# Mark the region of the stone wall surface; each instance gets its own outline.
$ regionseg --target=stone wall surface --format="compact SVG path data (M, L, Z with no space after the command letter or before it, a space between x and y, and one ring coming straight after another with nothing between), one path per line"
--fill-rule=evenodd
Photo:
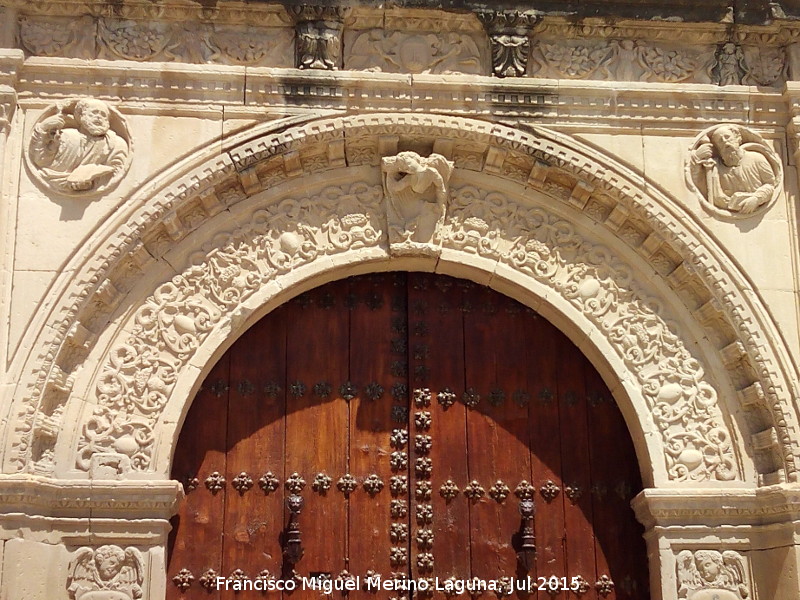
M275 3L64 0L0 0L0 599L78 599L87 592L158 600L166 594L165 539L183 487L168 478L171 454L183 417L205 373L233 339L274 307L315 284L369 270L421 269L470 278L510 294L552 320L587 354L609 385L630 427L646 488L632 503L647 532L653 599L794 600L800 595L800 463L797 162L800 158L800 21L789 3L709 3L597 2L578 5L466 3ZM437 183L415 197L393 196L384 175L405 161ZM396 202L429 202L434 195L443 212L422 212L425 228L397 216ZM111 578L99 575L106 561L116 561Z

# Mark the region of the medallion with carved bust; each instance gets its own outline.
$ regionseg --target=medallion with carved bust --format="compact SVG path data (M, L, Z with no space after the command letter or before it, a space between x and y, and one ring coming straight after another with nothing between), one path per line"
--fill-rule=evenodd
M743 127L733 124L722 124L707 129L698 136L691 148L686 166L687 184L697 192L706 207L721 216L748 216L772 203L780 192L782 177L781 160L759 135Z
M121 115L101 100L84 98L50 107L33 127L27 159L30 169L39 181L48 188L67 195L88 195L107 191L114 187L124 175L130 163L131 146L129 133Z

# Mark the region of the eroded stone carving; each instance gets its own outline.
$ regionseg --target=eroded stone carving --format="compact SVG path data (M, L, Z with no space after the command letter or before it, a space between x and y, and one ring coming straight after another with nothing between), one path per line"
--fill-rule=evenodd
M749 580L744 559L739 553L729 550L721 552L714 550L683 550L677 556L677 571L678 597L687 600L745 600L751 596Z
M707 204L725 215L749 215L777 198L782 180L782 169L780 159L758 134L736 124L723 124L705 130L694 142L687 165L687 181Z
M210 29L203 38L206 50L204 57L206 62L230 64L287 67L292 66L291 53L291 40L282 29L265 29L246 27L217 26Z
M356 182L348 187L329 187L313 197L284 199L251 215L247 226L216 238L194 256L190 267L159 287L137 311L130 336L111 352L95 388L99 406L84 426L79 448L78 469L87 470L92 455L99 452L117 452L130 457L132 470L148 470L152 455L152 428L167 402L180 371L212 330L225 318L235 318L235 308L278 274L286 273L321 256L377 245L383 231L378 222L382 196L380 187Z
M144 573L143 560L140 552L136 548L130 547L124 549L114 545L103 545L94 550L86 547L77 550L69 566L70 574L67 583L67 589L71 600L137 600L142 598L142 585Z
M372 30L358 34L345 61L346 68L356 70L414 73L457 73L480 74L482 69L480 51L474 39L467 34L453 33L426 33L412 34L400 32L388 33L382 30Z
M442 229L442 245L498 260L543 281L561 294L608 335L608 339L639 381L643 395L662 438L668 475L673 481L732 480L738 476L729 434L718 405L716 391L706 380L702 367L659 313L653 308L659 305L632 281L629 266L621 262L609 249L589 243L576 232L573 225L538 208L525 208L496 192L483 192L470 185L452 191L447 220Z
M94 99L81 99L62 104L58 104L45 111L33 129L28 155L32 170L42 183L59 192L72 195L85 195L105 192L114 187L124 175L130 163L130 136L121 115L102 101Z
M528 59L530 52L530 30L538 19L534 12L500 11L478 11L478 16L484 25L490 40L492 55L492 72L499 77L522 76L526 75Z
M719 46L716 56L716 64L714 68L714 76L715 82L721 86L732 85L738 85L742 83L742 78L745 71L744 64L744 55L741 47L734 43L728 42Z
M41 17L20 16L18 20L19 30L19 40L23 48L35 56L56 56L60 55L75 56L86 58L93 58L93 21L89 18L80 18L67 20Z
M743 48L745 74L743 78L743 83L748 85L775 86L782 84L785 80L787 67L786 52L781 48L757 47L749 46Z
M334 70L339 68L341 62L343 21L350 12L350 8L302 5L288 7L289 12L296 19L296 66L301 69L315 69Z
M138 61L155 60L172 60L177 57L171 51L179 45L178 41L173 40L173 30L168 23L158 22L142 22L130 20L108 19L100 19L98 26L98 39L100 43L99 58L119 58Z
M436 251L429 245L439 243L438 231L444 220L449 180L454 166L453 162L438 154L423 157L414 152L406 151L392 157L383 157L382 162L383 185L387 200L387 217L390 247L392 252L399 253L426 248L428 253Z

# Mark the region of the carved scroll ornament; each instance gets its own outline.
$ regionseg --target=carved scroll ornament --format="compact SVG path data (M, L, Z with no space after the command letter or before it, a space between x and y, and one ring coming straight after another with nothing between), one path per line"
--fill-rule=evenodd
M131 547L123 549L114 545L103 545L94 550L86 547L77 550L69 567L69 577L67 583L67 589L71 600L139 600L142 596L142 585L144 573L142 554L135 548Z
M690 150L686 165L687 185L696 192L708 209L718 215L745 217L762 210L775 201L780 192L782 179L781 160L759 135L748 129L735 124L722 124L706 129L696 138Z
M262 286L279 274L286 273L321 256L336 254L346 250L376 246L383 232L377 216L382 196L380 187L356 183L348 187L328 187L312 198L285 198L269 208L256 211L248 221L249 225L216 240L216 245L193 257L193 263L181 274L161 285L135 315L131 336L112 351L96 386L97 399L100 405L84 426L79 451L78 467L88 471L94 453L120 453L129 457L133 470L149 470L153 443L152 428L167 402L180 372L215 326Z
M100 100L84 98L54 105L45 111L33 128L27 158L32 174L45 186L62 194L80 196L88 196L108 191L117 185L128 169L130 162L131 146L130 135L124 120L119 113Z

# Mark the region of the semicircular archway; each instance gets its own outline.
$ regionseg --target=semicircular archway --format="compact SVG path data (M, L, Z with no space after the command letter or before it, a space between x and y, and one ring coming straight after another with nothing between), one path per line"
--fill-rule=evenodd
M707 235L675 203L634 173L563 135L537 128L525 132L492 123L438 116L397 114L327 118L273 132L250 132L233 141L225 154L212 158L181 179L132 201L123 223L110 224L78 271L88 275L62 293L61 320L42 332L26 394L16 402L19 416L6 458L12 466L65 477L84 477L95 471L126 478L167 476L172 445L191 398L216 357L253 321L302 290L326 280L369 270L432 270L466 276L501 290L544 313L584 350L609 383L632 432L647 485L687 482L743 482L794 480L797 450L788 433L795 425L795 375L770 318L757 299L743 293L747 281ZM379 160L405 150L442 154L456 163L449 186L447 214L436 237L416 251L395 253L389 243ZM103 470L107 459L118 467Z

